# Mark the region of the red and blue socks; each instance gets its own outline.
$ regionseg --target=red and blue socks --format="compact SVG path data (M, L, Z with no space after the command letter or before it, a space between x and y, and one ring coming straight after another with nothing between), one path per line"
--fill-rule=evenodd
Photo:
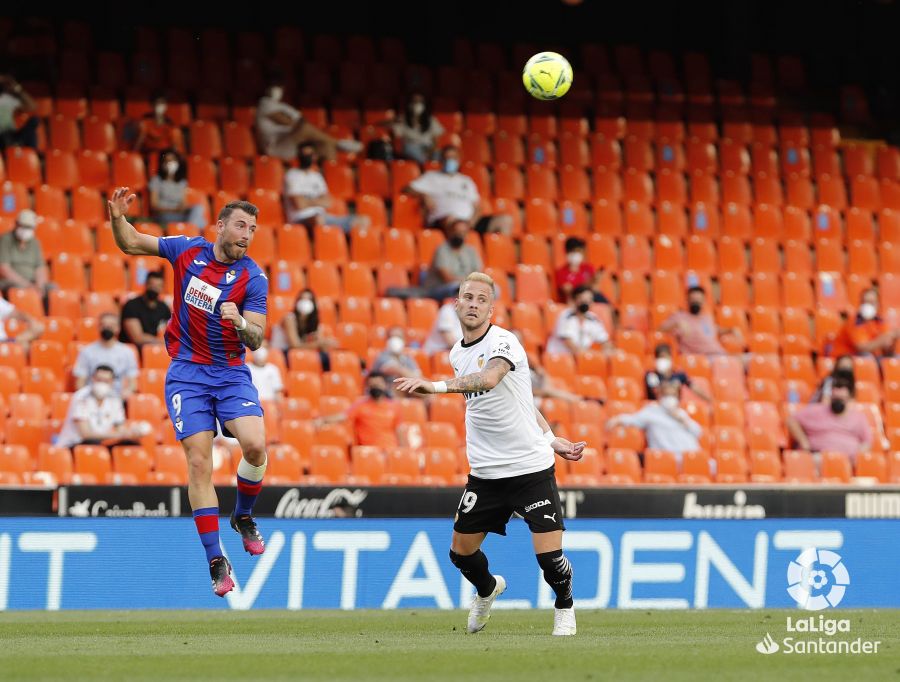
M267 460L258 466L254 466L242 457L237 469L237 498L234 513L235 517L251 515L253 507L262 487L262 481L266 470Z
M206 553L207 561L211 561L215 558L223 555L220 545L219 534L219 528L218 507L207 507L194 510L193 516L198 533Z

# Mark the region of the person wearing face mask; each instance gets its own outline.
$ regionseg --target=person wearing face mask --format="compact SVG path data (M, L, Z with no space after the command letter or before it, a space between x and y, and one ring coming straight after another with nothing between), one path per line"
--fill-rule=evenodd
M421 376L421 370L418 364L412 356L406 352L405 330L401 327L393 327L388 332L384 350L376 357L372 365L371 371L377 374L381 374L388 378L389 384L398 376Z
M83 347L78 354L75 365L72 371L75 378L77 388L83 388L89 381L98 367L103 366L111 368L114 374L114 387L117 394L126 399L135 391L138 372L137 355L135 348L118 340L121 331L118 313L103 313L98 319L99 340Z
M330 214L328 210L333 204L325 178L316 166L316 153L315 146L305 142L299 147L298 158L298 168L291 168L285 175L284 197L286 214L291 223L302 224L309 228L319 225L332 225L340 227L346 234L355 229L366 229L370 223L368 216L351 214L341 215Z
M180 154L184 154L184 139L180 128L167 116L168 106L166 96L159 95L151 100L151 110L141 121L134 144L134 150L144 154L151 154L170 149L174 150Z
M309 122L298 109L285 102L286 89L284 80L278 75L274 75L257 105L256 120L257 139L260 151L269 156L288 162L294 161L298 154L298 146L303 143L311 143L315 146L319 154L327 160L334 159L338 150L350 153L359 153L363 148L361 143L353 139L337 140Z
M188 195L187 170L184 160L174 149L169 148L160 152L158 158L158 171L148 182L150 205L150 215L157 222L162 224L183 222L190 223L202 230L206 224L206 212L202 204L187 204Z
M557 300L566 303L571 303L573 293L576 287L586 286L594 290L594 302L608 304L609 302L605 295L598 290L599 283L603 268L595 269L593 265L585 261L585 251L586 245L583 239L576 237L568 237L565 242L565 263L556 270L554 277L557 293Z
M482 263L478 250L465 242L469 231L469 224L462 220L451 223L446 232L446 239L434 252L431 265L423 283L424 290L419 291L415 288L406 292L398 291L398 297L421 296L433 298L440 301L453 296L457 293L461 282L471 273L482 270ZM392 289L387 292L389 296L393 296Z
M833 375L830 401L810 404L786 418L787 429L798 448L812 452L831 451L844 452L854 464L856 455L869 450L873 441L871 428L864 412L852 401L855 394L855 383L852 376L844 372Z
M319 313L314 292L309 289L300 291L293 311L287 313L281 324L273 329L272 346L287 351L294 349L314 350L318 352L323 371L330 371L330 360L328 351L337 347L337 340L324 334L320 329Z
M657 391L660 385L665 382L675 382L682 386L688 387L692 392L703 400L711 402L712 398L700 388L694 385L686 373L682 371L677 371L674 367L671 348L668 344L662 343L656 346L654 353L655 358L654 367L645 374L645 386L648 400L657 400Z
M615 348L605 327L598 317L590 310L593 303L593 291L582 284L573 291L573 304L559 315L554 331L547 343L546 352L550 354L568 354L577 355L598 345L607 353L615 352Z
M459 149L451 144L443 148L441 155L441 169L426 171L404 188L403 192L413 197L421 202L426 216L426 227L434 229L446 229L455 222L463 221L480 234L496 232L511 234L513 225L512 217L505 214L481 215L481 198L477 187L471 178L460 172L461 163Z
M346 412L318 418L313 423L317 428L323 425L347 421L352 425L355 443L359 445L369 445L386 449L398 447L398 429L401 419L398 403L391 399L389 385L385 376L372 371L366 378L365 389L365 396L354 402Z
M702 427L690 417L686 411L680 407L679 391L680 383L673 381L665 381L657 388L658 396L656 401L647 405L636 413L619 415L607 421L608 430L617 426L635 426L644 431L648 448L668 451L674 453L680 466L683 453L700 450L699 439L702 433Z
M879 315L879 301L878 292L872 287L862 292L857 315L846 322L832 343L826 343L825 355L832 357L843 355L871 355L885 357L894 355L896 342L900 337L900 328L891 328Z
M4 292L12 287L37 289L42 295L52 287L41 244L35 235L38 219L37 213L29 209L23 209L17 216L13 230L0 235L0 291Z
M157 345L163 343L162 334L168 321L171 317L171 311L168 305L160 299L164 284L164 277L162 271L154 271L147 274L144 293L131 299L124 304L121 315L121 325L122 329L119 339L122 343L133 343L139 348L145 344Z
M284 387L281 372L277 365L269 362L269 348L264 345L252 352L251 361L248 365L253 383L256 387L261 401L269 401L277 404L283 400Z
M719 339L721 335L731 334L740 339L742 335L739 328L719 328L711 314L704 311L706 296L706 290L700 286L693 286L687 291L688 311L676 312L663 322L658 331L664 333L672 333L679 344L679 352L683 354L695 354L711 356L727 354Z
M432 114L431 108L424 95L420 93L413 93L410 98L405 111L403 115L391 119L386 123L391 126L394 137L399 143L402 157L424 164L434 158L437 140L445 131L442 125Z
M81 388L73 394L60 432L54 443L61 447L72 447L83 444L106 445L138 445L138 439L150 433L152 426L146 422L127 423L122 397L115 390L113 368L100 364L92 373L90 383Z

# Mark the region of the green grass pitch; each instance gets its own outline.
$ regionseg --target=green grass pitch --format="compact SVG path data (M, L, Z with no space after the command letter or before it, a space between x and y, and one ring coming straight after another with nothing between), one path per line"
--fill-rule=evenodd
M14 612L0 613L0 680L272 680L479 680L666 680L738 680L797 679L854 681L900 679L900 612L887 610L830 611L825 617L852 619L852 631L835 637L882 640L878 655L761 655L754 646L768 631L777 641L785 636L785 618L809 615L798 611L581 611L576 638L551 638L552 611L495 611L486 631L475 635L464 635L466 615L463 611L402 610L394 611L287 611L213 612L191 611Z

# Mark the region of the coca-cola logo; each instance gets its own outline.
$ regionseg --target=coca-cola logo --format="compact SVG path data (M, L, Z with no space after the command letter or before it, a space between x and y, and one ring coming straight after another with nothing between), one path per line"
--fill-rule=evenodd
M352 490L344 488L337 488L330 491L323 497L319 498L315 497L310 498L302 497L299 489L291 488L284 493L277 504L274 516L278 518L332 518L336 516L335 508L357 508L367 498L367 491L358 489Z

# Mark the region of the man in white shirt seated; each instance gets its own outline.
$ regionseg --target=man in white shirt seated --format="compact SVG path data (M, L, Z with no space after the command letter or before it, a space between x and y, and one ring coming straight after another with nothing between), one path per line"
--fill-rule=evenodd
M55 444L65 448L83 444L103 445L107 446L120 445L138 445L138 439L150 433L152 426L147 422L127 423L122 398L115 388L113 368L101 364L93 372L90 383L81 388L73 394L61 431Z
M252 382L257 389L260 400L280 403L283 398L284 387L280 369L276 364L268 363L269 351L268 346L264 345L252 353L252 359L247 365L250 371Z
M463 335L462 327L455 309L456 298L444 303L439 310L438 315L423 346L423 350L430 356L440 352L447 352Z
M621 414L607 421L607 429L622 425L638 427L645 432L648 448L668 451L674 453L680 468L683 453L700 450L699 438L702 433L702 427L690 417L686 411L680 407L679 398L680 384L676 381L665 381L657 389L658 399L634 414Z
M276 78L271 81L265 95L258 102L256 116L256 126L259 148L262 153L290 162L297 156L298 144L309 142L317 146L322 156L329 160L334 158L337 150L356 153L362 150L362 144L354 139L337 140L306 120L300 111L283 101L285 89L282 79Z
M404 189L404 192L420 200L426 215L426 228L446 229L455 221L465 221L480 234L496 232L507 234L512 233L513 223L511 216L504 214L480 215L481 199L477 187L471 178L459 172L460 166L460 156L459 149L449 144L442 150L441 161L441 170L428 171L418 177Z
M573 293L573 305L562 312L558 319L553 333L547 343L546 352L550 354L569 354L577 355L598 345L608 353L614 352L615 348L605 327L596 315L590 311L594 298L593 291L588 287L583 285L576 288Z
M285 174L285 189L284 193L288 222L305 225L310 228L316 225L335 225L340 227L347 234L353 229L363 229L369 226L369 216L343 215L334 215L327 212L333 202L324 177L315 165L316 154L314 144L304 142L300 147L298 156L299 168L292 168Z

